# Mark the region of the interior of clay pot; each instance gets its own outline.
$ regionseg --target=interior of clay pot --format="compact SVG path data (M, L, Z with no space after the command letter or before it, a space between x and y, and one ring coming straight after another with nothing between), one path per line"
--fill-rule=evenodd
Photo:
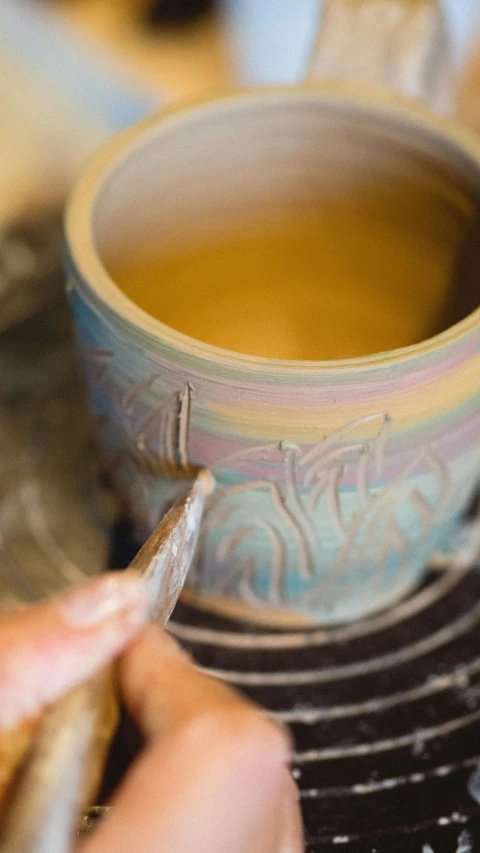
M158 121L111 169L98 194L93 215L93 229L100 258L107 269L118 268L123 259L153 251L167 257L202 242L215 242L233 234L328 209L358 213L369 225L372 254L379 250L378 269L388 289L389 269L393 269L411 241L416 241L405 279L409 299L421 303L423 290L429 286L428 271L422 271L423 258L434 252L438 258L439 276L433 300L426 298L422 329L423 339L438 333L479 306L480 258L480 170L470 157L437 131L420 125L409 117L366 104L309 93L285 95L267 94L233 97ZM375 242L380 222L398 230L399 237L395 255L383 255Z

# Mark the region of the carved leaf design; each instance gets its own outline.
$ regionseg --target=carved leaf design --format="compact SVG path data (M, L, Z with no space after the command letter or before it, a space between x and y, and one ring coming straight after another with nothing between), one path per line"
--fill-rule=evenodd
M445 511L452 491L449 470L430 448L425 448L396 475L387 482L385 462L392 422L387 412L379 412L351 421L306 449L290 442L268 442L241 450L218 460L213 473L241 470L243 465L261 471L261 478L217 489L209 502L200 547L198 565L189 583L216 593L239 595L247 602L275 606L292 603L292 597L305 608L333 606L340 585L344 592L362 576L362 583L372 594L402 578L412 559L413 550L428 546L429 539ZM162 379L155 373L119 392L109 376L113 353L89 349L86 356L93 381L108 398L109 415L118 448L114 465L121 480L126 481L137 508L148 519L152 512L147 475L169 477L189 470L188 445L193 390L187 382L179 392L158 394ZM436 488L429 488L429 498L418 485L412 486L412 476L420 471ZM222 568L213 580L208 571L211 565ZM244 501L245 495L258 494L258 500ZM409 531L412 525L417 530L414 541Z
M270 583L263 599L264 603L286 603L292 599L286 588L286 575L293 573L286 546L280 551L277 543L287 525L297 546L296 571L300 580L309 581L308 588L300 593L298 602L309 607L330 607L335 598L340 584L344 591L355 578L355 570L362 569L362 576L373 592L402 575L412 556L412 550L428 540L444 510L451 488L449 472L443 462L429 449L424 449L390 482L384 483L385 457L392 420L386 413L379 413L350 423L304 452L296 445L285 443L254 446L222 460L221 465L266 459L281 452L284 462L284 483L265 481L242 484L216 493L216 506L238 494L261 489L269 491L271 496L269 511L273 507L279 515L278 523L270 516L242 519L241 508L237 507L235 548L228 551L227 563L235 565L237 560L245 560L248 542L252 539L248 576L253 584L259 576L259 568L255 562L255 548L260 530L270 530ZM338 553L321 572L312 567L313 554L322 552L315 515L321 500L325 501L331 528L338 540ZM430 471L437 484L438 498L434 507L420 490L410 485L412 475L421 468ZM347 517L342 499L341 484L349 465L356 470L356 510ZM419 520L420 536L412 543L400 520L402 511ZM373 426L373 437L367 441L344 441L366 425ZM210 521L210 532L221 530L222 522ZM245 579L235 568L232 575L245 586ZM226 527L226 541L231 542L228 527L232 521L230 515ZM372 470L376 479L374 490L368 478ZM207 563L210 558L207 539L204 559ZM227 555L221 547L214 560ZM307 572L305 559L306 553L310 559ZM250 591L258 596L256 587Z
M138 382L131 382L126 391L122 391L110 380L110 369L113 356L111 352L90 347L83 350L83 355L93 392L102 392L108 397L108 423L113 425L118 435L117 445L125 447L143 471L168 476L179 470L188 471L188 446L192 389L189 383L185 383L182 390L174 393L163 393L160 399L151 406L145 398L150 392L157 397L156 381L161 385L162 377L155 373Z

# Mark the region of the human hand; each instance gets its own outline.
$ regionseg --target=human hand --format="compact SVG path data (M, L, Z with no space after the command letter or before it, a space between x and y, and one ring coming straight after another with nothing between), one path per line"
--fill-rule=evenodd
M142 583L127 573L103 576L76 590L44 604L26 607L0 616L0 797L4 794L10 778L32 736L43 707L95 673L118 655L119 684L124 702L146 737L146 746L128 772L94 836L80 846L81 853L235 853L300 853L303 849L301 822L295 786L288 770L288 742L284 733L260 712L222 684L197 671L166 633L146 624L146 602Z

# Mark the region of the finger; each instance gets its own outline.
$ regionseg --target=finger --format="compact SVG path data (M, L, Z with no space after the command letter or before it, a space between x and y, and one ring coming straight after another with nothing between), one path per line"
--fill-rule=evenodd
M158 630L149 628L121 659L120 676L127 705L150 739L150 745L132 768L114 801L113 807L92 839L86 844L84 853L129 853L133 850L161 850L170 853L243 853L254 849L258 833L267 826L273 810L278 810L283 794L283 776L288 759L288 742L283 732L258 711L225 686L196 671L174 643Z
M289 770L285 768L282 779L282 785L279 798L272 806L272 810L265 825L259 833L254 847L247 853L304 853L303 829L299 803L298 790Z
M8 730L38 713L44 705L51 702L92 675L121 651L139 630L146 618L146 597L143 582L131 573L104 575L43 604L30 606L0 615L0 730Z
M269 808L264 817L263 822L257 829L251 846L245 847L244 853L279 853L281 840L283 836L283 789L281 783L274 797L269 798L268 804Z
M303 853L304 849L304 840L303 825L299 802L299 796L298 789L289 771L286 771L284 778L282 809L282 828L280 838L280 842L276 853Z

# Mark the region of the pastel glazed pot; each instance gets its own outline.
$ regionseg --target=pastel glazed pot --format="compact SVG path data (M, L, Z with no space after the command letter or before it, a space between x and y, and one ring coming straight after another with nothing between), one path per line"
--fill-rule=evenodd
M388 606L417 585L433 552L447 548L480 480L480 219L480 142L453 122L420 105L373 89L338 82L233 94L158 114L118 137L96 156L72 195L67 217L68 289L76 323L79 346L105 459L142 539L152 529L193 465L211 468L218 484L207 511L200 548L187 588L205 607L235 614L256 613L271 624L348 621ZM410 228L434 241L447 240L458 263L449 305L450 327L422 342L399 350L335 362L286 362L252 357L202 344L152 319L122 293L107 272L109 259L145 246L187 245L194 239L281 209L308 205L323 192L367 194L376 186L382 216L404 218ZM409 205L401 200L408 185Z
M449 120L406 98L424 99L436 109L449 103L448 62L441 9L436 0L326 0L323 21L309 73L325 82L297 87L242 92L163 112L121 135L97 155L73 194L67 217L68 285L82 357L105 460L141 539L150 532L194 466L209 466L219 483L207 510L196 566L188 581L188 594L206 608L276 624L348 621L388 606L419 583L432 552L447 549L480 479L480 142ZM213 238L332 200L339 204L354 197L371 228L373 252L378 220L419 241L427 253L442 244L448 254L450 290L440 317L432 317L423 343L356 359L321 362L290 362L254 357L209 346L165 326L141 310L122 293L107 273L112 261L153 248L157 252ZM360 79L363 85L324 81L331 77Z

